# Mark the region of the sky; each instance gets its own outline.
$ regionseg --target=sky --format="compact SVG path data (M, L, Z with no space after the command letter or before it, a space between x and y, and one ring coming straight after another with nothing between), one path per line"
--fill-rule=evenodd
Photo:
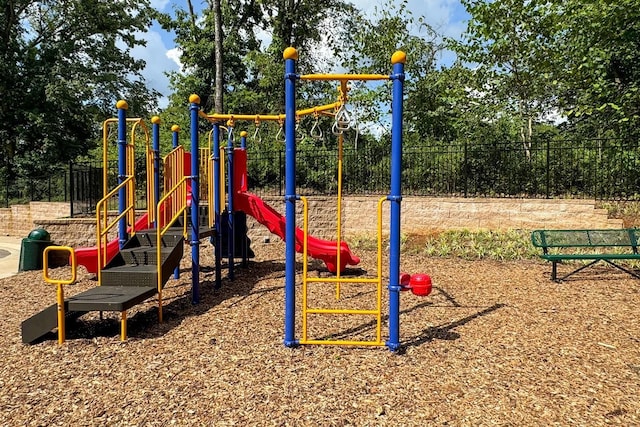
M159 106L163 109L167 104L167 98L170 93L169 80L165 73L180 70L179 54L175 46L172 34L164 31L156 22L149 31L141 36L147 41L146 47L138 47L132 51L134 57L145 60L146 67L143 73L148 86L160 92L163 96ZM458 38L466 27L468 16L459 0L407 0L408 9L413 13L414 17L424 16L425 20L438 32L444 36ZM186 0L151 0L151 6L162 12L170 13L176 8L186 8ZM372 15L375 6L381 7L384 2L383 0L350 0L357 8ZM442 63L451 62L452 58L446 55L441 58ZM193 0L193 4L197 8L199 0Z

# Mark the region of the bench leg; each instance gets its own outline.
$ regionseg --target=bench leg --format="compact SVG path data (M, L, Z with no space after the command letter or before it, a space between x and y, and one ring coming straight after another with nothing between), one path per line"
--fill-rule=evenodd
M596 259L588 264L580 267L568 274L556 280L557 281L559 282L564 280L573 275L587 268L592 266L598 262L602 260L600 259Z
M604 260L604 261L613 266L624 272L625 272L637 278L640 278L640 275L633 271L623 267L609 260L605 259Z
M553 281L557 281L557 261L552 261L552 265L551 280Z

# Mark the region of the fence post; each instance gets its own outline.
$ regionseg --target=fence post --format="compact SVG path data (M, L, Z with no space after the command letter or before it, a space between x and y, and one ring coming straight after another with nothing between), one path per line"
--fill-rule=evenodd
M71 160L69 163L69 190L70 212L70 217L73 218L74 216L74 190L73 169L73 163Z
M467 198L468 192L468 174L469 176L468 169L468 138L464 138L463 171L463 194L464 198Z
M546 198L549 199L550 197L550 141L551 140L547 139L546 144Z
M279 191L278 195L283 197L283 190L282 186L283 182L283 176L282 171L283 173L282 160L283 153L281 149L279 152L278 150L278 174L279 176L278 181L279 187Z

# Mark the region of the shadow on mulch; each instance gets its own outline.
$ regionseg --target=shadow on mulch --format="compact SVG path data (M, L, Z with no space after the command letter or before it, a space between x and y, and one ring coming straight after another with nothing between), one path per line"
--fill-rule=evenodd
M179 284L176 288L184 288L183 292L178 296L164 300L163 307L163 322L158 324L158 314L157 305L136 313L127 320L128 338L144 339L161 337L181 323L185 318L201 315L222 302L232 297L241 297L245 298L256 293L263 293L279 290L282 286L253 292L254 285L267 275L271 275L275 272L284 270L284 263L270 261L250 262L247 267L236 266L236 280L232 281L223 276L220 289L215 289L215 280L208 278L200 281L200 303L192 304L191 284ZM119 312L102 319L94 318L86 319L80 318L72 322L68 322L66 336L67 340L80 339L90 339L100 337L117 337L120 332L120 317ZM50 333L42 339L56 339L56 334ZM209 267L201 268L202 272L212 271ZM157 299L149 299L146 303L149 303ZM239 277L243 275L251 277Z
M453 322L443 325L430 327L425 329L419 334L403 342L397 352L400 356L405 353L409 347L416 347L432 341L436 339L450 341L459 339L460 335L452 330L458 327L466 324L476 319L489 314L505 306L507 304L498 303ZM378 323L374 320L346 330L338 334L326 335L318 339L323 340L335 340L346 339L351 336L361 333L369 332L375 330ZM438 291L454 307L463 308L469 308L470 307L459 304L451 294L438 287L432 289ZM411 307L400 311L400 315L407 314L419 309L436 305L431 301L426 301L417 304ZM388 322L389 316L386 315L382 316L382 323Z
M425 329L418 335L403 343L397 354L403 354L410 347L415 347L432 341L436 339L450 341L456 340L460 338L460 334L451 330L466 324L476 319L489 314L507 305L505 304L497 303L478 312L453 322L444 325L429 327Z

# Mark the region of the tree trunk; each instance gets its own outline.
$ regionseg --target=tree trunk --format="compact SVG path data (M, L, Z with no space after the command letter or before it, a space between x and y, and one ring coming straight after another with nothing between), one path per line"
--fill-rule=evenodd
M215 113L223 113L224 107L223 103L224 89L223 57L223 36L222 23L221 0L214 0L213 3L215 40L215 83L214 106Z

